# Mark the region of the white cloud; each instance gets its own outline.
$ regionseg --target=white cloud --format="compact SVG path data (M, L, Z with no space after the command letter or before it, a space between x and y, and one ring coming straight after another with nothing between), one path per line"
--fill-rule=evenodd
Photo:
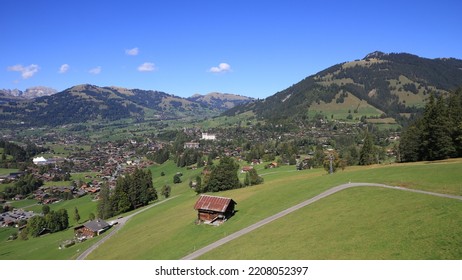
M155 65L155 64L150 62L146 62L142 64L137 68L139 70L137 71L144 72L151 72L155 70L156 70Z
M102 67L100 66L98 66L89 70L89 73L96 75L101 73L102 69Z
M60 66L59 71L60 74L66 73L70 68L71 67L67 64L64 64Z
M139 54L139 49L136 47L132 49L126 49L125 51L126 55L133 56L135 56Z
M227 63L221 63L217 66L211 67L209 70L209 72L216 73L223 73L231 71L231 66Z
M40 69L38 65L34 64L32 64L28 66L23 66L19 64L17 65L16 65L8 67L8 71L20 72L23 79L27 79L30 78L35 75L38 71Z

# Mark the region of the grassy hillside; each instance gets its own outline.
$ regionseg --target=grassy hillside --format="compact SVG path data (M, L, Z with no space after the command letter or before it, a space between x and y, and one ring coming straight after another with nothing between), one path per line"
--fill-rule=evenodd
M259 229L203 256L207 259L434 259L462 259L462 201L386 189L362 187L346 190L326 198ZM260 165L257 170L265 179L265 184L215 194L230 197L238 203L236 215L219 227L195 225L196 212L192 208L198 196L188 186L189 181L201 171L181 169L183 182L174 186L172 177L179 169L171 162L151 168L155 186L159 188L166 183L172 186L172 199L135 216L116 234L90 255L88 259L178 259L212 242L316 195L331 187L351 181L381 183L462 196L462 186L459 179L462 172L462 159L429 163L399 164L364 167L352 167L329 176L321 169L298 171L292 166L285 166L275 169L264 169ZM96 240L87 241L64 250L58 250L59 243L73 236L73 229L25 241L6 241L12 229L0 229L0 259L73 259ZM78 207L82 219L86 219L92 206L85 207L79 203ZM77 201L69 201L65 206L70 214ZM166 176L159 176L163 170Z
M246 255L243 251L260 251L259 243L274 244L273 251L268 251L265 258L382 258L397 259L458 258L462 257L459 247L446 246L443 253L431 249L438 244L460 244L462 227L462 203L448 199L428 197L420 194L411 194L385 190L368 190L354 189L336 195L328 200L317 203L322 210L312 210L308 207L277 223L285 222L284 226L279 225L280 231L287 233L285 239L273 234L273 228L263 228L253 234L262 234L235 244L235 254L230 257L236 259L257 258L261 255ZM195 250L262 219L318 194L331 187L351 180L395 184L415 188L461 195L462 191L455 175L462 171L462 161L453 161L434 164L396 165L367 168L353 168L328 177L323 170L316 170L297 172L291 167L284 167L274 170L261 171L265 178L265 184L248 188L224 192L218 195L231 197L237 201L237 214L220 227L198 226L193 223L197 213L192 208L197 197L193 192L187 192L160 206L135 217L115 236L90 255L89 259L177 259ZM291 239L292 227L311 228L313 224L322 224L325 219L331 220L328 228L311 233L319 238L325 237L328 231L336 241L338 246L348 248L348 242L342 239L341 228L349 224L360 223L356 232L359 243L371 244L369 240L375 240L379 244L386 244L402 232L401 228L408 228L408 233L414 232L426 237L421 243L412 243L410 237L402 241L403 246L408 243L413 249L409 251L405 247L389 248L385 246L376 246L366 250L362 247L357 247L358 254L350 255L334 250L336 246L331 246L331 254L311 255L302 253L292 254L287 252L277 253L283 247L303 242L306 235L302 234ZM369 226L359 213L370 213L369 221L376 220L388 220L381 228L381 234L375 234L375 228ZM333 215L348 206L352 215L342 214L342 224L338 219L327 214L319 216L315 214L329 210ZM210 258L227 258L223 251L211 252ZM305 218L304 211L314 211L309 218ZM425 248L420 245L427 242L433 247ZM255 243L255 249L249 250L256 239L262 240ZM442 222L451 226L441 227ZM374 206L374 210L367 210L369 206Z
M401 118L403 113L419 113L424 105L427 98L433 93L444 95L455 90L462 85L462 78L460 71L462 60L454 59L428 59L405 53L390 53L374 52L361 59L353 61L337 64L308 77L289 87L265 99L238 106L226 112L227 115L235 115L252 110L259 119L269 120L273 122L281 122L290 121L304 115L311 110L316 111L316 103L334 104L340 111L335 108L322 108L324 115L345 118L345 112L349 110L349 103L343 104L338 95L347 93L361 100L402 124L407 121ZM325 112L330 110L330 114Z
M358 120L363 116L369 117L374 116L379 116L383 114L382 111L369 104L366 100L362 100L351 94L344 98L343 102L335 102L340 96L342 94L337 94L334 100L328 103L321 101L318 103L314 103L310 106L309 111L309 115L313 116L319 113L329 117L329 119L332 115L334 119L347 120L348 114L352 116L354 121L357 117Z
M462 208L461 201L453 200L386 189L361 187L340 192L275 222L270 224L204 255L201 259L339 259L460 259L462 255L462 224L460 212Z

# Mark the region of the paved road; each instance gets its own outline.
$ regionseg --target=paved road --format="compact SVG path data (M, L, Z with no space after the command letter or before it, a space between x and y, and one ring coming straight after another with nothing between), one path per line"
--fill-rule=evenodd
M332 188L314 197L294 206L280 212L232 234L206 246L182 258L182 260L192 260L224 244L242 236L252 231L289 214L330 195L349 188L362 186L375 187L379 187L399 190L413 192L448 198L462 200L462 196L449 195L425 191L386 185L382 184L368 183L349 183L341 185Z
M151 208L161 204L178 196L174 196L174 197L169 198L157 203L155 203L139 210L139 211L133 213L127 216L117 219L118 224L114 226L115 228L114 230L109 233L97 242L90 247L77 257L77 260L83 260L92 252L108 239L111 237L123 227L128 220L134 216L143 212Z

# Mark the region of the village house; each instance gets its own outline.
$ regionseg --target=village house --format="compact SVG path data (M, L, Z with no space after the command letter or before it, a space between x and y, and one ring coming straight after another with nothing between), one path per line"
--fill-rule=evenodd
M234 215L236 202L230 198L214 196L206 195L201 195L197 202L195 204L194 209L198 211L197 222L202 223L214 225L219 225Z
M21 220L27 220L36 215L36 214L31 211L25 211L21 209L12 209L14 210L10 211L0 214L0 227L14 226L19 224Z
M242 166L241 173L246 173L253 169L253 167L251 166L244 166L243 168Z
M37 157L33 158L33 163L36 165L46 165L47 163L47 159L45 159L42 155L41 157Z
M203 133L202 134L202 138L200 139L205 140L216 140L216 136L215 134Z
M187 142L184 144L184 148L187 149L187 148L190 149L198 149L200 145L199 143L195 142Z
M79 238L89 238L97 236L109 229L111 227L106 221L99 219L95 219L97 220L93 220L89 221L82 225L75 227L74 228L74 232L76 237Z

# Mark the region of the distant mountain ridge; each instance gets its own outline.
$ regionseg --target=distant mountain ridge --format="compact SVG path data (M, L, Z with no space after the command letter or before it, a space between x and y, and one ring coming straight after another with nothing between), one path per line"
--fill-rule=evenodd
M245 104L255 99L252 98L233 94L213 92L205 95L196 94L186 99L195 102L197 102L205 106L210 106L215 109L221 110L225 110L230 109L238 105Z
M81 123L99 121L114 121L126 118L131 118L139 120L150 119L167 119L200 118L219 115L229 104L231 96L221 99L219 94L215 94L213 106L204 101L200 102L183 98L163 92L151 90L129 89L118 87L99 87L94 85L84 84L75 86L58 93L29 100L11 99L0 104L0 119L3 123L11 125L20 122L30 126L55 126L76 123ZM218 100L223 100L221 105Z
M24 91L23 91L16 89L10 90L12 89L4 89L0 90L0 93L3 93L4 96L10 96L20 98L31 99L39 97L52 95L58 92L54 89L49 87L41 86L36 86L34 87L28 88Z
M308 77L286 89L275 94L265 99L238 106L226 112L227 115L233 115L249 111L255 112L258 117L275 121L284 120L306 115L316 104L325 103L336 103L341 104L350 94L356 98L366 102L384 114L398 120L406 113L416 112L422 107L426 99L431 93L444 94L454 90L462 85L462 60L453 58L445 58L429 59L406 53L392 53L388 54L377 51L366 55L363 59L337 64Z

